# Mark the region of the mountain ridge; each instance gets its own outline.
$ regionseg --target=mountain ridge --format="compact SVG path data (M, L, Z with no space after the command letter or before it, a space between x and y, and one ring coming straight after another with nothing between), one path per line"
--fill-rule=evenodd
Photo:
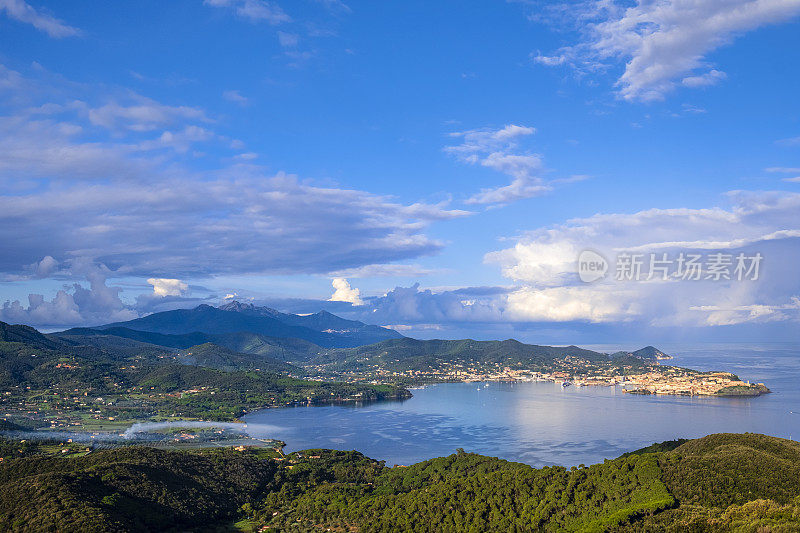
M270 308L256 306L239 302L231 302L219 308L202 304L192 309L180 309L156 313L132 320L101 325L91 329L104 330L122 327L133 330L172 335L179 335L199 333L214 334L225 334L241 332L250 332L270 337L303 339L325 348L344 348L371 344L389 338L403 338L401 334L389 329L348 320L329 313L304 316L282 313ZM336 329L342 326L346 329Z

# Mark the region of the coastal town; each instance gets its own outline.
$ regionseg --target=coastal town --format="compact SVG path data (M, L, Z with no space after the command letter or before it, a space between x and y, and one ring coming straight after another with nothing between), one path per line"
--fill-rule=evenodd
M571 357L554 361L546 368L526 368L498 363L487 363L472 361L446 361L427 369L392 369L387 365L376 364L356 372L334 372L322 365L313 369L316 373L312 379L335 379L347 382L362 382L366 379L375 383L393 381L410 385L449 382L553 382L565 388L572 386L578 387L593 386L619 387L623 393L642 394L697 396L756 396L770 392L764 384L743 381L733 373L717 371L706 372L661 364L662 360L672 358L664 356L652 361L592 361Z

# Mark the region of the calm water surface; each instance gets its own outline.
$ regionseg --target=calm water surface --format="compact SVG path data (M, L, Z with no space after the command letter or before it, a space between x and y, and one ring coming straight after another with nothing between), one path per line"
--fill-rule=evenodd
M482 385L475 383L440 384L413 390L414 398L401 402L384 402L361 406L321 406L263 410L246 416L251 435L282 439L290 450L313 448L354 449L391 464L408 464L453 453L456 448L539 466L591 464L652 443L679 437L691 438L718 432L756 432L787 438L800 439L800 347L783 345L768 347L739 346L661 347L666 352L676 354L675 365L707 370L721 369L737 373L743 379L766 383L775 393L750 399L623 395L618 387L561 387L550 382ZM591 346L608 352L617 349L611 346ZM269 425L261 436L257 424Z

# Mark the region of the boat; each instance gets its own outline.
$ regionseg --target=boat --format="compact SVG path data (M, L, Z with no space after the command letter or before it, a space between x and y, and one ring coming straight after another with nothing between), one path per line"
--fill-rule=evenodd
M565 388L571 385L571 382L569 381L565 381L561 383L561 387L564 388Z

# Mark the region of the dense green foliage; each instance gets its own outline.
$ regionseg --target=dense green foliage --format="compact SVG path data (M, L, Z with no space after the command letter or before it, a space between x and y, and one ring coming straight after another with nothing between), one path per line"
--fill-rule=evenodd
M676 439L674 440L666 441L659 443L655 443L649 446L623 454L623 458L632 455L640 455L646 453L654 453L671 451L689 441L688 439Z
M732 505L740 505L752 500L756 497L770 499L782 504L789 503L800 494L800 443L754 434L719 434L685 443L666 456L661 462L665 480L673 493L681 502L709 507L726 507Z
M288 510L280 509L282 518L277 524L285 527L307 516L334 526L358 524L362 531L496 531L571 530L600 531L638 514L654 512L672 505L674 501L659 478L660 471L653 456L622 459L589 468L570 471L562 467L536 469L520 464L461 452L448 457L436 459L406 468L394 468L375 478L371 485L356 489L338 484L328 484L307 492L292 502Z
M4 322L0 322L0 341L18 343L23 343L35 348L46 348L53 349L58 347L59 343L49 339L33 328L25 325L12 325Z
M548 365L556 359L561 359L570 356L589 361L608 361L608 355L572 346L566 347L556 347L525 344L512 339L501 341L477 341L469 339L457 340L419 340L408 338L386 340L376 344L347 349L325 351L310 361L316 364L337 363L344 367L355 368L368 365L379 364L391 369L406 369L423 370L436 367L444 363L459 361L473 361L483 363L497 363L511 366L520 364L533 369L543 365Z
M241 505L271 489L277 468L273 462L259 460L231 452L209 456L161 451L144 448L124 448L71 459L32 457L5 461L0 468L0 531L160 531L217 522L233 517Z
M241 369L256 369L268 372L279 373L292 373L296 375L302 374L303 370L293 365L270 358L261 357L255 358L250 355L237 352L212 343L206 343L189 347L179 352L178 361L185 364L231 371Z
M675 441L651 447L656 453L643 451L585 468L550 467L535 469L525 465L463 452L405 467L389 468L356 452L309 450L271 459L254 450L239 452L218 449L201 453L169 452L136 447L96 452L77 458L47 457L28 449L28 456L0 462L0 531L125 531L202 530L243 520L255 527L269 527L271 531L504 531L726 531L769 532L800 531L800 446L793 442L759 435L729 435L723 433L677 445Z

